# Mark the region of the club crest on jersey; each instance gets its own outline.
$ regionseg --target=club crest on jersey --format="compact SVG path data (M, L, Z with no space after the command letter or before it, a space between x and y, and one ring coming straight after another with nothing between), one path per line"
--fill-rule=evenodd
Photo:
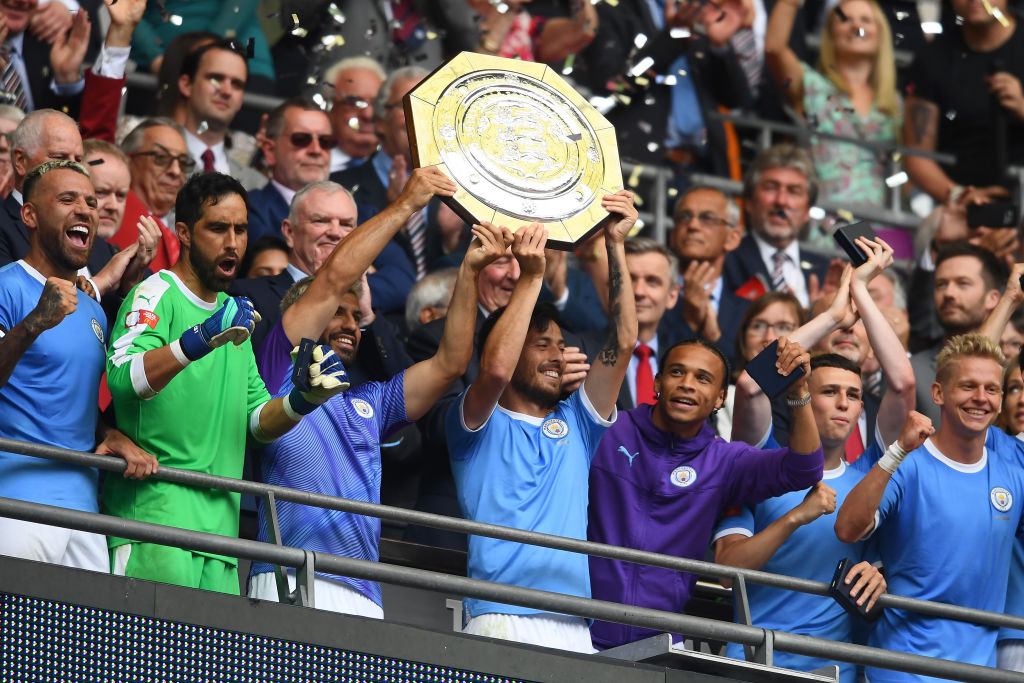
M103 329L99 322L95 318L91 318L91 327L95 335L101 344L105 343L104 342L104 334Z
M364 418L368 419L373 417L374 413L372 406L364 400L356 398L350 400L350 402L357 414Z
M680 487L688 487L696 481L697 475L695 469L689 466L680 466L673 470L670 476L670 480L673 485Z
M1012 506L1013 502L1011 493L1005 488L1001 487L995 487L991 489L990 496L991 503L995 509L1001 512L1008 512Z
M151 329L155 329L157 323L159 318L156 314L151 311L141 309L130 311L126 316L125 324L126 328L130 328L140 324L148 325Z
M559 439L567 436L569 432L569 428L567 424L564 420L557 418L551 418L542 423L542 432L546 437L554 439Z

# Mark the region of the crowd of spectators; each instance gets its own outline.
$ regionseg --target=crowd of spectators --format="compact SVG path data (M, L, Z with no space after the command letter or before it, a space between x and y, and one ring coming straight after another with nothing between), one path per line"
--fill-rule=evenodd
M720 0L411 0L255 1L21 0L0 5L0 436L124 457L126 476L0 452L0 495L230 536L239 534L240 497L150 479L161 465L239 478L248 453L256 477L273 484L692 558L828 581L839 559L851 558L850 593L870 608L884 591L1023 616L1024 440L1020 354L1024 333L1020 229L1024 157L1024 32L1013 0ZM599 199L610 219L572 252L548 248L543 225L469 225L449 206L458 186L436 167L415 168L402 98L444 60L463 50L549 64L615 124L625 186ZM383 529L379 519L281 502L278 514L284 544L377 561L381 533L468 552L469 576L682 613L696 576L416 526ZM1024 634L889 609L867 630L828 598L750 587L751 612L760 626L1024 672ZM224 592L240 591L234 558L0 519L0 553ZM466 632L588 652L638 640L650 631L479 600L466 601ZM388 613L376 582L317 574L318 607L380 618ZM857 241L864 263L836 257L831 227L865 217L878 235ZM789 388L772 396L745 369L765 348ZM770 146L728 113L789 124L792 134ZM269 564L251 567L249 596L276 600L277 586ZM666 240L637 218L663 199L670 210ZM292 371L302 339L316 339L308 370ZM244 103L247 92L278 98L263 116ZM656 167L672 178L661 199L643 168ZM156 90L125 83L132 69L156 75ZM828 662L787 655L779 664L809 671ZM870 681L920 680L871 668ZM270 538L261 502L257 537ZM895 196L902 224L887 224ZM840 680L856 681L855 667L843 665Z

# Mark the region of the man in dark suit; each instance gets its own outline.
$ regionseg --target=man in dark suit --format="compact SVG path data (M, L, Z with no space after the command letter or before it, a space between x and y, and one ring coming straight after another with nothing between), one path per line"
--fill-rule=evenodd
M806 309L810 304L812 276L820 283L824 281L829 262L827 258L801 249L798 239L809 219L809 210L817 199L818 179L810 155L803 149L790 144L780 144L763 151L749 168L744 180L744 196L748 219L748 233L726 259L723 268L725 287L733 293L760 276L770 289L791 291Z
M317 272L336 247L356 226L356 208L349 191L335 182L323 181L306 186L294 196L290 216L283 221L282 230L291 252L287 269L278 275L245 280L236 280L229 293L249 297L262 318L252 333L253 346L256 350L280 317L279 303L294 282ZM412 270L400 248L389 242L373 262L375 271L366 276L374 306L386 310L400 297L400 309L404 310L404 293L412 286ZM400 229L410 215L421 210L434 193L424 194L423 186L432 176L407 183L398 199L371 220L378 224L378 229ZM412 178L421 177L427 169L417 169Z
M412 160L402 98L428 74L419 66L403 67L389 75L381 86L373 106L377 134L382 147L362 165L347 168L331 175L331 179L352 190L357 204L359 223L364 222L381 210L400 193L409 176ZM440 214L447 211L436 198L394 238L393 242L405 252L419 279L429 267L457 245L462 235L462 221L442 220ZM453 217L448 211L447 218Z
M735 363L734 350L740 321L749 303L724 284L722 271L728 255L741 241L741 230L738 226L740 214L737 204L719 190L700 186L689 189L677 202L674 213L674 228L669 237L670 247L680 263L678 274L682 281L682 301L663 319L662 330L674 341L699 336L717 345L731 361Z
M271 173L271 178L263 188L250 192L249 233L250 243L266 235L282 237L281 224L287 218L291 201L297 191L311 183L326 180L329 174L330 153L336 143L328 117L314 102L301 98L293 98L284 102L271 111L267 119L266 137L260 146Z

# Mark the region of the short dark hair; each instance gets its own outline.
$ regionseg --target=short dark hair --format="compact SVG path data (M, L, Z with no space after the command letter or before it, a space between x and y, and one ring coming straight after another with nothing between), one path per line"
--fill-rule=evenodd
M811 356L810 364L812 373L815 370L822 367L830 367L848 371L860 377L861 375L861 368L856 362L844 356L834 353L818 353Z
M693 337L676 342L670 346L661 356L658 367L659 375L664 370L664 366L671 352L677 348L687 346L700 346L714 353L720 360L723 366L724 373L721 379L721 389L725 390L732 372L731 364L727 356L717 346L703 338L697 337Z
M530 319L529 329L538 332L544 332L552 322L560 326L559 314L556 306L549 302L538 302L535 306ZM491 313L482 325L477 337L477 350L478 356L482 357L487 338L507 307L500 307Z
M249 277L249 272L256 257L264 251L277 250L283 251L285 254L290 255L291 251L284 239L275 235L264 235L253 242L248 244L246 251L238 271L243 279Z
M194 230L195 224L202 218L206 204L215 205L223 197L234 194L242 197L248 213L250 209L247 191L234 177L216 172L196 174L189 178L177 195L175 206L175 220L185 224L190 233Z
M995 254L989 250L966 241L957 241L944 246L938 251L935 262L936 270L945 261L955 257L964 256L975 257L981 264L983 282L987 290L997 289L1001 291L1007 275L1005 267Z
M246 56L240 45L234 40L225 38L202 46L186 54L182 62L180 74L188 76L190 80L194 81L203 56L212 50L223 50L235 53L245 62L247 78L249 69Z
M279 136L284 126L284 120L287 110L294 108L304 111L314 111L323 113L323 109L312 100L302 97L293 97L284 101L276 107L269 113L266 128L266 135L268 139L273 140Z

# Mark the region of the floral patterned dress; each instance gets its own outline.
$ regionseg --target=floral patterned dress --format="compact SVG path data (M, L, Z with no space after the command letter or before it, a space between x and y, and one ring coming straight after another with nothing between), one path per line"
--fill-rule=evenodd
M821 197L854 209L857 205L882 207L886 205L886 187L885 182L888 172L884 156L876 151L853 144L811 137L811 151L821 183ZM834 83L815 69L803 63L804 114L810 127L816 131L877 142L896 142L902 122L902 100L897 116L886 115L873 106L868 115L863 117L854 109L850 97L838 89ZM903 231L886 230L882 237L896 248L902 241L910 241L909 234ZM822 236L827 242L819 246L835 247L830 236Z

